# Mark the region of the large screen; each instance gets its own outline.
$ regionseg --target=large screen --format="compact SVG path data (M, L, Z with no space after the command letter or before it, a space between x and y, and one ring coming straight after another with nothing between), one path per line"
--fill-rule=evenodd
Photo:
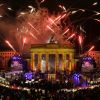
M93 70L94 66L93 62L93 58L89 56L84 57L82 58L82 62L81 69L82 67L82 72L89 72Z
M21 57L19 56L13 56L11 59L11 69L12 71L15 70L13 71L23 70L23 66Z

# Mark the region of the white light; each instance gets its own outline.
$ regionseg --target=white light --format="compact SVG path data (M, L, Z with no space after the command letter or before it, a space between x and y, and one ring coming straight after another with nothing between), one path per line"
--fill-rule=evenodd
M93 4L94 6L98 4L98 2L94 2Z
M12 10L12 8L8 7L8 10Z
M100 15L100 12L95 11L93 12L97 14L95 15Z
M4 5L5 4L0 4L0 7Z
M24 12L19 13L22 15L23 15L27 14Z
M28 6L30 8L34 8L32 6Z
M70 13L74 14L78 11L73 11Z
M35 12L35 8L32 6L28 6L28 8L31 8L30 12L31 14L34 10Z
M85 11L84 9L78 9L81 10L82 12L86 12Z
M0 19L1 18L4 16L0 15Z

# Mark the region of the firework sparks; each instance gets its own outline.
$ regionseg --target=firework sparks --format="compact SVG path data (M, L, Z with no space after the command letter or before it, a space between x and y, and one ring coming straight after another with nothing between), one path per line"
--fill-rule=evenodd
M5 40L6 44L14 51L16 52L16 51L13 46L12 46L8 40Z
M68 37L67 41L68 40L74 37L76 35L74 34L73 34L69 37Z
M58 6L62 9L64 9L62 10L66 12L66 8L64 6L60 5Z
M87 32L81 27L83 26L80 26L80 30L85 33Z
M29 6L27 7L31 9L30 12L31 13L36 10L35 9L33 6Z
M83 9L78 9L70 12L72 13L70 14L74 14L78 12L79 11L85 12L87 10Z
M54 21L54 22L60 19L61 17L61 15L59 15Z
M20 15L25 15L27 13L23 12L20 12Z
M65 7L63 5L63 10L66 12L67 11Z
M65 14L64 13L61 17L61 15L57 17L54 21L56 21L56 22L61 20L62 19L67 15Z
M36 28L30 23L27 24L29 25L39 34L40 34Z
M80 11L85 12L85 9L79 9Z
M68 28L62 35L65 35L69 30Z
M73 11L70 13L74 14L78 11Z
M97 13L94 15L100 15L100 12L94 11L94 13Z
M40 4L41 3L42 3L46 0L41 0Z
M12 10L12 8L8 7L8 10Z
M65 13L60 19L63 19L66 15Z
M51 16L51 14L50 16L47 9L41 9L41 8L35 12L29 13L28 13L24 16L20 17L23 19L23 22L19 19L20 27L18 27L18 31L20 31L17 33L21 33L20 35L22 38L20 39L23 43L22 39L23 37L24 36L26 37L27 35L29 39L30 38L27 47L25 48L29 47L28 45L30 45L36 43L46 43L51 35L54 35L55 39L61 43L66 43L69 42L67 43L71 42L69 41L64 40L64 34L66 34L69 30L69 28L67 31L66 24L67 23L64 23L65 20L62 22L66 25L65 26L62 30L63 25L62 27L61 19L66 19L67 18L66 16L70 13L68 12L69 13L64 13L64 12L59 14L58 16L54 15ZM22 50L23 49L21 43L19 43L21 49L19 50ZM68 36L71 36L70 33L71 35L70 31L68 34L69 35L65 37L68 38ZM28 8L33 8L30 6L28 6ZM71 32L73 30L71 29L70 29ZM64 32L63 34L61 33ZM20 23L21 21L22 23ZM69 43L68 45L70 45ZM27 30L29 31L26 31Z
M93 19L96 20L98 22L100 22L100 20L98 19Z
M49 17L50 22L56 26L57 26L55 22L50 18Z
M56 9L54 13L50 13L48 12L50 11L43 7L47 2L44 2L47 0L35 0L35 2L37 5L32 4L28 5L24 5L28 7L24 10L24 8L22 12L22 9L16 10L16 11L19 16L15 19L17 19L16 22L17 22L16 27L18 27L17 31L16 29L16 34L14 34L17 41L18 45L20 49L21 50L26 47L25 42L26 44L26 37L28 40L27 47L29 47L29 45L37 43L45 43L46 40L53 34L55 39L59 42L62 43L66 43L67 45L67 42L69 43L70 41L66 41L72 38L73 38L73 42L76 38L74 39L74 35L76 37L76 34L72 34L77 32L74 32L80 28L80 32L85 32L85 26L84 21L86 22L87 20L91 18L91 16L87 17L85 15L85 17L80 15L75 17L78 17L75 19L73 19L74 16L72 15L76 14L75 15L79 13L82 14L85 12L87 14L89 10L93 15L92 15L92 19L96 20L96 21L100 22L100 20L98 19L93 19L97 17L98 18L100 14L100 12L97 10L93 11L94 7L93 9L91 9L87 7L86 6L81 8L82 7L77 8L75 7L77 6L67 5L70 6L67 10L67 6L64 6L61 2L59 6L59 11L56 12ZM0 20L1 22L3 16L5 19L5 16L6 10L11 13L11 10L15 10L10 6L8 6L4 3L5 4L0 4L0 8L2 8L0 14ZM82 45L82 43L84 39L84 36L83 38L82 35L78 37L79 44ZM99 4L98 3L98 2L92 2L92 7ZM56 2L56 4L60 3L59 2ZM81 25L79 28L78 24L79 25ZM56 5L58 9L58 5ZM43 4L43 5L40 4L44 3ZM77 26L75 26L76 24L77 24ZM74 6L75 8L73 8ZM70 19L71 17L72 19ZM76 27L78 26L78 28ZM20 42L19 40L20 38ZM23 48L22 46L23 44ZM2 6L3 5L5 6ZM34 8L35 7L37 8ZM49 7L48 8L49 10ZM21 18L18 18L19 17ZM79 17L81 18L78 18ZM78 22L80 23L77 23Z
M21 13L17 16L20 17L26 14L25 12L19 12Z
M54 33L55 33L53 29L49 26L47 25L48 30L49 29Z
M78 35L80 36L78 37L80 46L82 46L82 36Z
M92 46L91 47L88 51L88 52L92 51L95 47L94 45Z
M1 18L4 16L0 15L0 19Z
M26 43L26 38L23 38L23 43Z
M98 2L94 2L92 5L94 6L98 4Z
M26 37L24 37L23 40L22 51L26 42Z
M36 36L30 32L29 33L34 39L38 40Z

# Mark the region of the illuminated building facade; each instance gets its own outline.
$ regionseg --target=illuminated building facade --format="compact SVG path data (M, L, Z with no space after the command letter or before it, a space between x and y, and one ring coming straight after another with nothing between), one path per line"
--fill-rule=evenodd
M6 64L8 64L8 60L14 55L17 53L13 51L2 51L4 52L0 52L0 59L1 57L0 62L1 65L0 66L1 69L5 69L6 70L8 65Z
M31 69L34 70L40 70L42 72L48 71L49 72L64 71L68 70L70 71L74 70L74 54L75 50L71 47L67 47L66 45L62 45L54 43L49 43L47 44L39 44L35 45L37 44L32 45L31 50Z
M97 66L98 67L100 68L100 51L91 51L87 53L89 54L87 55L89 55L95 59Z

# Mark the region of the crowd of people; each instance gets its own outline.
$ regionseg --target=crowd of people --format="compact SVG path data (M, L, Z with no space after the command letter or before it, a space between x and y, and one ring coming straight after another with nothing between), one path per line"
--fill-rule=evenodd
M33 74L32 77L34 79L29 79L27 80L25 76L21 75L23 76L19 78L14 78L13 80L9 80L9 85L8 87L0 85L0 100L77 100L81 99L82 100L95 100L96 97L96 100L100 100L100 84L99 87L83 89L73 91L73 89L77 88L82 85L80 84L78 84L75 88L75 84L72 82L74 82L71 77L73 75L74 75L76 80L76 76L80 73L77 74L76 72L69 75L68 75L65 73L57 73L57 79L55 80L51 78L51 80L48 80L47 78L47 74L39 73L40 72L36 73L31 73ZM68 90L72 90L70 91L66 91L66 89ZM26 89L26 90L24 89L25 87ZM26 75L28 75L27 73ZM29 75L31 75L30 73ZM87 85L86 87L88 87Z
M47 89L43 90L44 89L30 89L30 91L24 90L13 89L0 86L0 100L100 100L100 87L96 87L92 89L85 89L74 91L70 91L70 92L63 90L60 89L56 90L57 91L50 89L52 90ZM50 88L49 86L48 88Z

